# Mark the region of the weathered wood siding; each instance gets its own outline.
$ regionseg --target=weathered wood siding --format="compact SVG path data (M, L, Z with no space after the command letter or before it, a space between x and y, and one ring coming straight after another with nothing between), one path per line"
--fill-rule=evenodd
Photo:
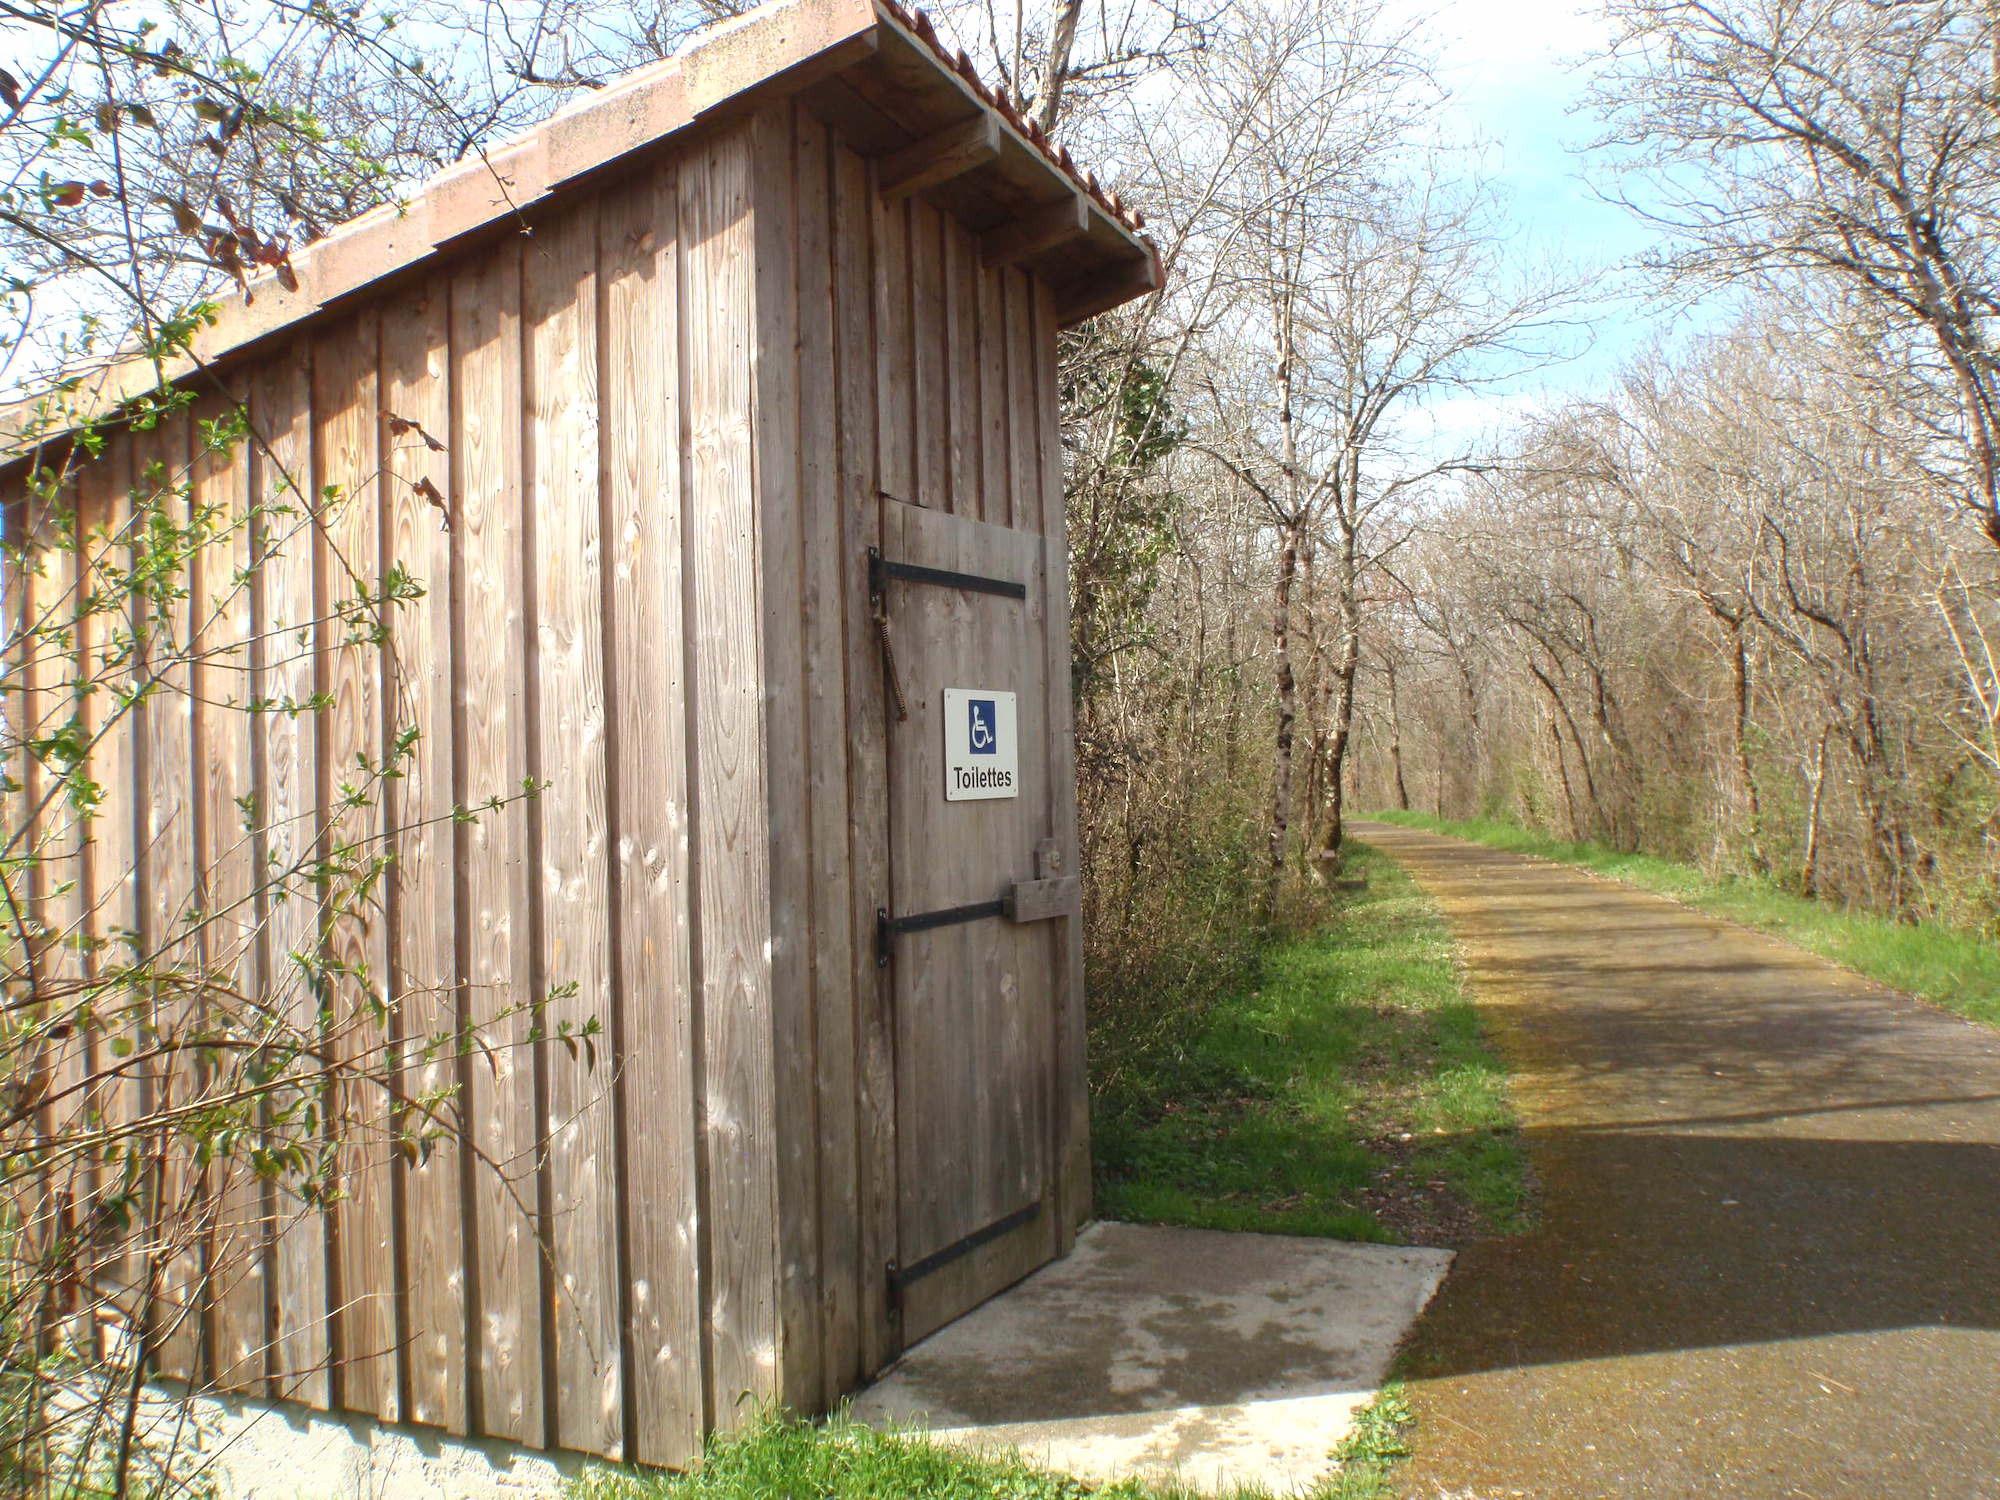
M455 1088L466 1139L410 1161L370 1138L342 1150L342 1201L320 1213L248 1181L198 1183L228 1199L211 1254L237 1267L197 1297L198 1257L169 1277L190 1305L166 1344L167 1370L236 1389L541 1445L673 1465L766 1400L824 1407L897 1352L883 1269L898 1254L896 1083L927 1060L895 1057L892 995L874 956L875 911L890 899L884 676L868 607L866 549L882 542L884 498L1047 537L1049 698L1025 718L1046 732L1048 824L1074 848L1063 540L1051 296L1023 271L982 268L976 239L925 201L882 202L870 166L802 106L790 102L680 141L645 165L560 196L518 231L447 255L229 365L203 415L241 400L259 439L190 475L197 501L237 518L278 505L203 563L182 627L241 639L240 670L167 686L100 739L96 772L114 797L71 894L97 932L134 926L161 943L199 903L239 902L237 924L205 927L206 961L312 1026L307 968L329 956L389 1002L379 1031L402 1098ZM1060 1242L1087 1211L1078 951L1069 919L1057 922L1056 1072L1027 1154L1057 1161ZM373 835L395 851L378 899L356 914L273 900L264 873ZM81 477L85 525L115 529L125 487L151 463L190 468L190 427L118 436ZM423 585L378 639L348 629L341 608L392 567ZM358 766L415 732L403 774L367 807L342 809ZM198 1081L166 1073L113 1091L128 1112L181 1096ZM493 1048L425 1050L423 1039L468 1022L488 1027ZM591 1071L553 1033L601 1025ZM300 705L331 694L322 712L245 712L248 701Z

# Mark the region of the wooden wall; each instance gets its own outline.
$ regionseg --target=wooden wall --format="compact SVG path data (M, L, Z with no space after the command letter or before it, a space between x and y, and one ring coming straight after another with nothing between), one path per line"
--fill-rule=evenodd
M205 559L181 625L243 640L240 670L166 688L106 729L92 760L112 794L78 891L98 932L133 923L163 942L207 891L248 892L242 942L206 935L208 961L310 1025L314 1004L298 958L317 950L324 912L259 895L260 872L295 861L315 829L386 835L396 856L378 908L336 927L336 954L387 999L385 1040L411 1048L402 1091L457 1086L473 1148L410 1161L369 1140L342 1157L343 1201L320 1213L231 1182L227 1243L255 1246L165 1354L168 1369L238 1389L467 1432L672 1465L766 1399L821 1408L896 1353L882 1270L896 1254L893 1027L871 943L887 888L883 681L867 608L865 550L880 539L882 495L1049 535L1063 577L1052 302L1023 272L981 268L972 237L925 202L882 203L870 167L799 106L787 104L676 145L641 169L562 196L521 233L456 254L228 369L203 411L244 403L261 441L196 465L189 423L115 438L77 490L82 525L116 531L127 485L156 460L235 515L296 485L295 514L240 533L239 557ZM1088 1210L1079 947L1064 920L1055 1117L1062 1243ZM1053 829L1073 852L1066 597L1058 588L1048 638ZM392 563L424 583L384 640L356 639L336 606ZM416 729L409 771L377 805L336 816L354 766ZM492 1053L414 1055L416 1038L511 1010ZM543 1026L602 1024L595 1072L513 1007L549 995ZM450 814L527 782L545 789L466 823ZM302 703L330 693L323 712L237 712L249 700Z

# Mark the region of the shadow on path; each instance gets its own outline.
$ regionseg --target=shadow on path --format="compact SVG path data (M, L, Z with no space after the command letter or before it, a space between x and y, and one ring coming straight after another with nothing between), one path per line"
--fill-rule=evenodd
M2000 1496L2000 1066L2000 1036L1888 992L1775 941L1577 871L1403 829L1369 825L1355 832L1403 861L1439 902L1458 934L1479 999L1509 1064L1542 1197L1539 1227L1525 1236L1468 1247L1421 1325L1410 1355L1423 1435L1405 1486L1414 1495Z

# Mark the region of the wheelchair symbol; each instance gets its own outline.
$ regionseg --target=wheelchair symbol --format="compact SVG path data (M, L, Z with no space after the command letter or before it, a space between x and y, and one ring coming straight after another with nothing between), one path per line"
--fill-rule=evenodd
M972 754L992 756L997 754L997 714L995 700L970 699L968 703L969 715L969 746Z

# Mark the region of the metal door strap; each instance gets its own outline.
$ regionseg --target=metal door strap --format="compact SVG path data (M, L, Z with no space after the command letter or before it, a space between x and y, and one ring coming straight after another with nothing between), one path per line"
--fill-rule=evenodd
M871 594L880 595L891 580L968 590L1019 599L1027 598L1027 585L1021 582L887 560L878 548L868 549Z
M899 1306L905 1289L915 1282L941 1269L952 1262L1038 1218L1043 1207L1038 1199L938 1250L906 1268L891 1260L887 1267L888 1288L892 1305Z
M877 967L886 967L891 960L893 940L897 934L931 929L1006 915L1008 902L1004 897L996 900L892 917L886 909L877 909Z

